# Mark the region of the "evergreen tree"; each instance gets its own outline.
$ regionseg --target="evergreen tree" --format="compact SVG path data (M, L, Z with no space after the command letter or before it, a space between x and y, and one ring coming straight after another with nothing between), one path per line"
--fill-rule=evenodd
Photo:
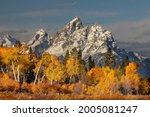
M78 51L76 47L74 47L71 51L70 53L72 57L73 56L74 58L78 58Z
M20 48L22 45L20 41L18 40L17 39L14 46L18 48Z
M83 59L82 58L82 50L80 48L78 52L78 57L79 63L84 65L85 67L85 63Z
M28 52L30 60L33 60L33 51L31 47L29 49L29 54Z
M3 42L1 42L0 47L3 47Z
M115 57L112 52L111 48L108 48L108 50L106 54L106 58L105 65L112 69L115 67Z
M88 65L89 69L90 70L95 67L94 59L93 61L91 56L89 56L88 63L89 67Z
M70 53L69 55L69 51L68 49L64 58L64 64L66 65L68 58L69 60Z
M120 67L123 75L124 73L125 75L125 69L127 65L128 67L130 60L129 62L129 57L127 55L121 66Z

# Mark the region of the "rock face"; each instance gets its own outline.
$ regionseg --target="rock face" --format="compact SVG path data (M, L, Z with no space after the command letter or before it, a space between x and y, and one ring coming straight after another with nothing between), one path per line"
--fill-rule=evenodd
M11 37L11 36L7 34L3 36L0 40L0 45L4 47L13 47L15 45L16 41L16 39Z
M31 40L27 43L28 47L29 45L38 57L39 56L50 46L49 34L48 36L47 32L42 29L39 29L35 34L32 39L33 40Z
M86 62L88 59L90 55L95 62L96 66L103 65L105 65L105 55L110 47L112 51L115 56L116 66L117 67L122 64L122 61L128 56L130 61L135 61L141 64L142 65L140 71L139 69L139 73L143 76L150 77L150 69L149 67L150 59L144 58L138 55L137 53L133 52L128 52L124 49L120 49L117 44L113 37L112 33L103 27L99 24L95 24L91 26L83 26L83 25L79 17L76 17L68 23L61 31L57 32L54 36L50 37L49 36L46 31L42 29L38 30L32 39L28 43L28 44L33 50L36 54L38 56L40 56L43 52L47 52L51 54L54 54L61 57L65 55L68 49L70 52L75 46L77 49L81 49L83 58Z
M105 60L105 54L108 50L108 48L110 48L112 49L114 54L116 57L116 63L117 67L128 54L125 50L120 49L117 45L117 44L112 35L112 33L104 28L99 24L95 24L91 26L83 26L81 20L77 17L76 17L66 25L63 30L59 32L53 37L51 38L54 40L53 44L45 51L51 54L54 54L58 56L65 55L66 51L69 50L69 51L73 49L75 47L82 50L82 57L86 62L90 55L94 60L96 65L103 65ZM131 57L135 57L133 59L139 60L137 56L133 54Z

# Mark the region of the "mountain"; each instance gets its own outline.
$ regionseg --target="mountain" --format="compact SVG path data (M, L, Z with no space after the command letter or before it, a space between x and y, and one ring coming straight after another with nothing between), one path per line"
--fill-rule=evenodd
M136 55L132 52L127 52L123 49L120 49L117 45L116 41L115 41L111 32L107 30L99 24L95 24L91 26L83 26L82 22L81 22L80 18L76 17L68 23L64 28L53 37L51 38L54 40L53 44L45 51L51 54L55 54L58 56L65 55L67 50L72 50L75 46L78 50L81 49L82 51L82 56L85 61L87 61L90 55L91 57L92 55L92 59L94 59L95 63L97 66L102 65L104 65L105 57L106 52L107 54L108 48L111 48L115 56L117 65L115 66L119 66L126 57L128 55L130 59L134 59L136 61L140 61L137 55Z
M70 22L66 24L63 29L58 32L51 37L47 34L47 32L42 29L38 30L33 37L27 44L31 47L37 56L41 56L42 53L47 52L51 54L54 54L60 57L65 56L67 50L71 51L75 46L79 51L79 48L82 52L82 57L85 61L86 64L90 55L94 61L96 66L103 65L105 65L105 59L106 61L105 55L110 47L115 57L116 67L120 66L125 58L128 56L129 60L138 62L141 66L139 73L143 76L150 77L150 60L149 58L145 58L141 56L137 53L133 52L132 51L128 52L125 50L120 48L114 38L111 32L109 31L99 24L96 24L88 26L84 26L82 22L79 17L75 17L75 18L70 21ZM88 64L85 65L88 67Z
M50 39L49 40L49 35L48 34L45 30L41 29L39 29L35 34L31 40L27 43L28 46L32 48L32 49L38 57L39 56L52 44L50 43L52 43Z
M0 45L2 45L4 47L13 47L15 44L17 40L14 38L13 38L8 34L4 35L0 40Z

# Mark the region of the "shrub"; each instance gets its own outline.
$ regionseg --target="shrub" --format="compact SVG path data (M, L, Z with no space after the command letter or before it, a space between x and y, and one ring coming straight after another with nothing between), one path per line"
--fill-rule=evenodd
M16 91L18 89L18 85L17 81L15 81L9 78L10 77L6 74L5 73L1 79L0 77L0 91Z

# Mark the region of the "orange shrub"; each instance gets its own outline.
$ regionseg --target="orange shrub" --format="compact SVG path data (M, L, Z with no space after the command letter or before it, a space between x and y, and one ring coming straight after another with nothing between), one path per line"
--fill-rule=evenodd
M10 77L6 74L4 74L2 78L0 80L0 91L16 91L18 88L18 83L15 81L9 78Z
M33 85L32 83L31 88L32 93L43 93L44 94L55 93L59 92L59 90L60 86L57 84L53 84L52 86L49 82L47 83L43 83L35 85Z

